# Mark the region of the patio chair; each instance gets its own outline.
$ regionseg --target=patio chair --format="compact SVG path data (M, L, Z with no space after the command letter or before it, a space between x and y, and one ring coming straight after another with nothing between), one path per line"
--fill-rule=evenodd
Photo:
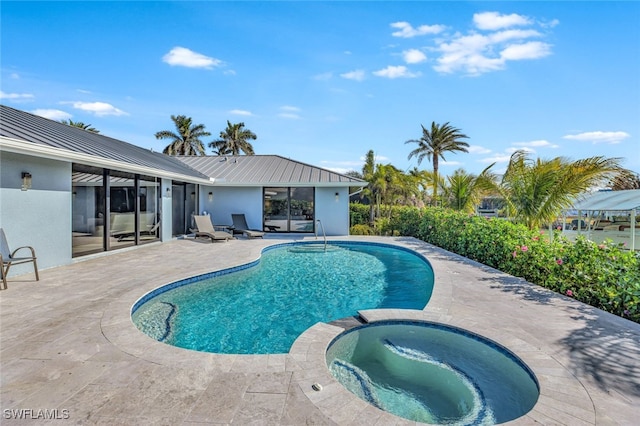
M40 280L39 279L35 252L32 246L23 246L16 249L12 252L9 247L4 230L0 227L0 260L2 263L1 272L3 285L0 289L7 289L7 276L11 265L24 263L33 262L36 281ZM31 253L31 256L16 257L16 253L22 249L29 249Z
M246 219L244 214L232 214L232 220L234 229L233 230L234 233L241 233L245 235L249 238L263 238L265 233L262 231L253 229L249 229Z
M227 241L234 238L233 235L225 231L219 231L215 229L209 215L193 215L196 227L195 234L195 238L201 237L205 237L210 238L213 243L213 241L222 240Z

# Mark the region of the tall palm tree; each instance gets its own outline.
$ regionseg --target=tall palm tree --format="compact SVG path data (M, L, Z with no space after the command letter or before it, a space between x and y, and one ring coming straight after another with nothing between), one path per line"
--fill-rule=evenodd
M563 210L571 207L579 195L619 175L623 170L620 165L620 158L606 158L599 156L573 161L560 157L549 160L531 160L525 151L517 151L512 154L508 167L500 182L488 183L505 201L508 215L515 221L524 224L531 229L538 229L545 224L553 222ZM495 163L484 170L490 169Z
M254 155L254 148L248 140L256 140L257 136L251 131L243 128L245 124L243 122L232 124L227 120L227 128L223 131L220 132L220 139L211 142L207 145L214 150L213 151L219 155L239 155L241 151L247 155Z
M202 142L199 138L212 135L203 129L206 127L202 124L192 125L192 118L181 115L175 116L171 114L171 120L174 122L177 132L166 130L160 131L155 134L156 139L172 139L171 143L162 152L169 155L205 155L205 150Z
M419 166L425 157L432 161L434 174L433 193L434 200L437 204L437 188L439 164L440 159L445 160L444 153L449 152L468 152L467 148L469 144L461 140L469 138L458 129L451 126L448 122L442 125L432 122L431 129L428 129L421 125L423 134L420 139L414 139L406 141L405 144L410 143L416 143L418 146L408 154L408 158L417 157Z
M91 124L86 124L82 122L78 121L74 122L73 120L69 119L67 120L60 120L60 122L67 125L85 130L96 134L100 133L98 129L93 128Z

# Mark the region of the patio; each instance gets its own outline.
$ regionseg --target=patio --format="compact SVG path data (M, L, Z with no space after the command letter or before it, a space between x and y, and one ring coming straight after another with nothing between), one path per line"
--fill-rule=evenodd
M317 324L301 335L286 355L218 355L185 350L159 343L139 332L129 319L130 307L139 297L155 287L194 275L257 260L262 249L271 244L295 240L282 235L269 235L263 240L240 239L217 243L189 240L155 243L95 257L65 266L43 270L37 283L31 274L9 278L8 289L0 292L0 319L1 403L3 424L41 424L44 420L15 420L18 414L35 417L39 410L57 410L52 413L76 424L275 424L290 425L313 424L414 424L376 409L355 397L331 378L324 363L325 346L344 329L336 325ZM464 328L494 340L511 350L529 365L539 380L541 394L535 409L511 424L561 424L636 425L640 406L640 325L617 317L410 238L347 237L351 240L363 240L397 244L417 250L429 259L437 276L434 294L424 311L376 310L363 313L368 320L388 318L410 318L430 320ZM311 385L317 382L323 385L323 391L313 391Z

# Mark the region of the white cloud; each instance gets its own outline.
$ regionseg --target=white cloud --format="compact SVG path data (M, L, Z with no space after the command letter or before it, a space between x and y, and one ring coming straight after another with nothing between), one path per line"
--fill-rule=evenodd
M406 63L411 64L419 63L422 62L426 61L427 58L425 54L421 51L417 49L411 49L404 51L402 54L404 59Z
M564 139L580 141L581 142L591 142L594 144L601 143L612 144L616 144L631 136L628 133L621 131L608 132L604 131L594 131L592 132L585 132L577 134L563 136Z
M229 114L236 115L248 116L252 116L253 115L250 111L235 109L229 111Z
M480 162L485 163L502 163L509 162L511 157L511 154L506 153L508 154L497 154L493 156L484 158L480 160Z
M474 145L470 145L467 149L469 153L476 154L487 154L491 152L491 150L487 148L480 146Z
M532 147L528 146L524 146L520 147L510 147L505 150L505 151L511 155L512 154L517 151L522 151L526 153L532 153L532 154L536 152Z
M445 30L447 28L442 25L422 25L414 29L413 26L407 22L401 21L403 22L397 22L390 24L391 27L399 30L392 33L392 36L397 37L406 38L410 38L423 35L432 34L437 34Z
M474 14L473 21L477 28L483 30L494 30L516 26L531 25L531 21L528 17L516 14L504 15L500 14L497 12L485 12Z
M355 70L346 73L340 74L341 77L347 79L358 81L363 81L365 78L365 72L362 70Z
M96 115L97 116L115 115L116 116L127 115L129 114L115 107L110 104L102 102L81 102L71 102L73 107Z
M287 105L285 105L280 107L280 110L285 111L299 112L300 110L300 108L298 107Z
M437 59L437 64L433 68L437 71L443 73L450 73L461 71L471 75L478 75L486 72L504 69L507 61L542 58L551 54L551 45L538 41L531 41L515 44L505 44L511 40L522 40L527 38L540 36L540 33L534 30L508 30L486 35L480 34L458 35L448 42L442 42L437 49L443 54Z
M300 108L293 106L288 105L284 105L279 108L281 112L279 114L278 112L278 117L286 119L292 119L294 120L301 119L301 116L297 113L300 112Z
M509 60L537 59L550 55L551 47L549 44L537 41L533 41L522 44L518 44L507 46L500 54L502 59Z
M72 115L66 112L60 110L52 109L37 109L30 111L34 114L42 117L57 121L71 119Z
M517 147L534 148L557 148L560 146L550 143L549 141L543 140L533 140L535 141L523 142L517 142L512 144Z
M11 73L10 76L11 79L20 79L20 75L19 74L14 72L15 73Z
M17 100L22 100L33 99L34 95L33 94L23 93L6 93L2 91L0 91L0 99Z
M385 68L372 73L377 76L382 77L393 79L398 78L413 78L418 77L421 73L412 73L404 66L388 66Z
M206 56L183 47L178 46L171 49L168 53L163 56L162 60L172 66L182 66L192 68L200 68L211 69L222 65L222 61L218 59Z
M465 164L459 161L450 161L444 160L446 161L441 161L439 164L443 166L460 166Z

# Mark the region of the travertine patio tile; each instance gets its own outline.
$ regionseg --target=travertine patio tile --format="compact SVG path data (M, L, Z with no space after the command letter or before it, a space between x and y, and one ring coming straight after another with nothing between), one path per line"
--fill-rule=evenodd
M41 271L41 281L12 279L8 290L0 291L0 397L3 409L57 408L69 410L71 423L87 425L264 424L302 425L403 425L415 423L378 410L350 393L331 376L325 361L325 348L343 329L332 324L318 323L299 336L288 354L262 355L218 355L186 350L159 343L141 333L133 324L129 314L135 301L153 288L191 276L256 260L265 246L295 240L270 235L263 240L235 240L225 244L203 244L185 240L140 247ZM430 260L437 277L430 303L424 310L368 310L362 315L372 320L396 318L433 321L460 327L496 341L526 361L540 382L541 396L533 411L507 424L620 425L633 424L638 417L640 378L640 325L605 313L413 239L405 238L349 237L354 240L399 244L416 249ZM2 424L32 424L21 420L3 419ZM323 386L319 393L311 388L316 382ZM36 424L63 424L58 419Z

